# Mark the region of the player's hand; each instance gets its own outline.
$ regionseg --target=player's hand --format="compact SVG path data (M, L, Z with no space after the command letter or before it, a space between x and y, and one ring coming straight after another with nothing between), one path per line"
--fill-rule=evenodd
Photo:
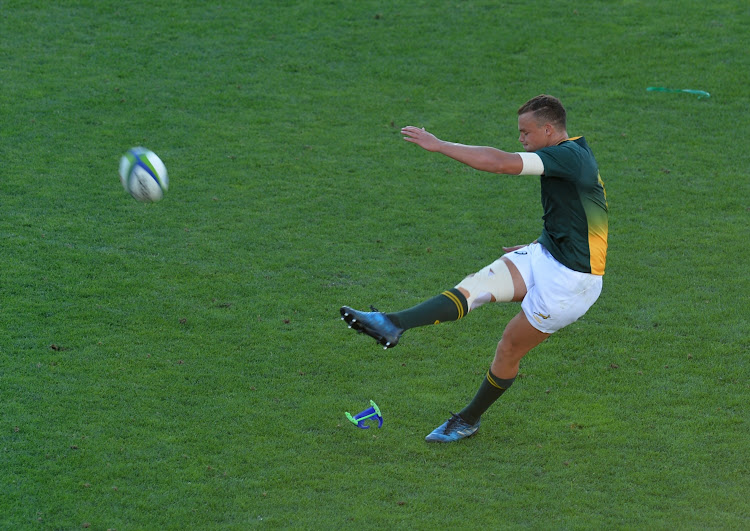
M504 247L504 245L502 248L505 253L509 253L519 249L527 246L531 244L523 244L521 245L517 245L508 247ZM535 241L531 243L537 243L537 240L533 240Z
M412 126L407 126L402 128L401 132L404 136L404 140L417 144L425 150L434 152L439 150L441 142L436 136L426 131L425 129Z

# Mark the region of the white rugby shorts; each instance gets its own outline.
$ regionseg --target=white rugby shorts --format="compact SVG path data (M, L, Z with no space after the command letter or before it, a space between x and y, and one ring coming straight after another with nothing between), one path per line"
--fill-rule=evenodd
M533 243L504 255L517 267L526 285L527 291L521 306L530 324L544 333L552 333L578 320L597 301L602 289L602 276L574 271L561 264L540 243Z

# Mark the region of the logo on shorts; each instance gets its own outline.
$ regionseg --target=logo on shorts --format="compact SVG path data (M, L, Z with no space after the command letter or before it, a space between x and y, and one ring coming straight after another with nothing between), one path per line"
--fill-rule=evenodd
M540 317L545 320L550 318L551 315L549 314L545 315L540 312L534 312L534 314Z
M522 255L526 255L529 253L526 251L515 251L514 254Z

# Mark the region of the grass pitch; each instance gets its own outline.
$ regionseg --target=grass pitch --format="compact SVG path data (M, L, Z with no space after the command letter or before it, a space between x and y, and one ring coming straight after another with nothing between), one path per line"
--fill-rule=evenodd
M0 161L0 239L0 318L0 527L25 529L332 528L746 528L750 523L748 249L747 127L750 11L741 2L589 2L580 6L550 2L223 2L158 5L142 2L0 2ZM585 318L555 335L524 359L518 383L487 413L478 436L456 445L427 446L422 438L473 396L514 305L485 307L461 322L410 331L396 349L385 352L367 338L354 336L337 318L340 304L396 310L440 292L499 256L501 246L532 241L541 231L537 180L482 174L403 142L400 126L423 125L445 139L518 150L515 109L541 92L556 94L569 110L569 133L586 135L599 161L610 204L610 251L603 295ZM117 175L118 157L135 144L155 150L170 170L170 191L159 204L139 205L122 190ZM366 408L372 398L383 410L383 429L357 430L343 416ZM645 91L650 86L707 90L711 97Z

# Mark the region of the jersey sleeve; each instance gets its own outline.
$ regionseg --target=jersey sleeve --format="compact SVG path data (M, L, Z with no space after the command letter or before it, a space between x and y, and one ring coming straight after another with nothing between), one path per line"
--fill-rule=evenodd
M551 176L568 180L574 180L578 179L581 172L581 160L576 151L563 144L544 148L535 152L541 160L544 168L544 175Z

